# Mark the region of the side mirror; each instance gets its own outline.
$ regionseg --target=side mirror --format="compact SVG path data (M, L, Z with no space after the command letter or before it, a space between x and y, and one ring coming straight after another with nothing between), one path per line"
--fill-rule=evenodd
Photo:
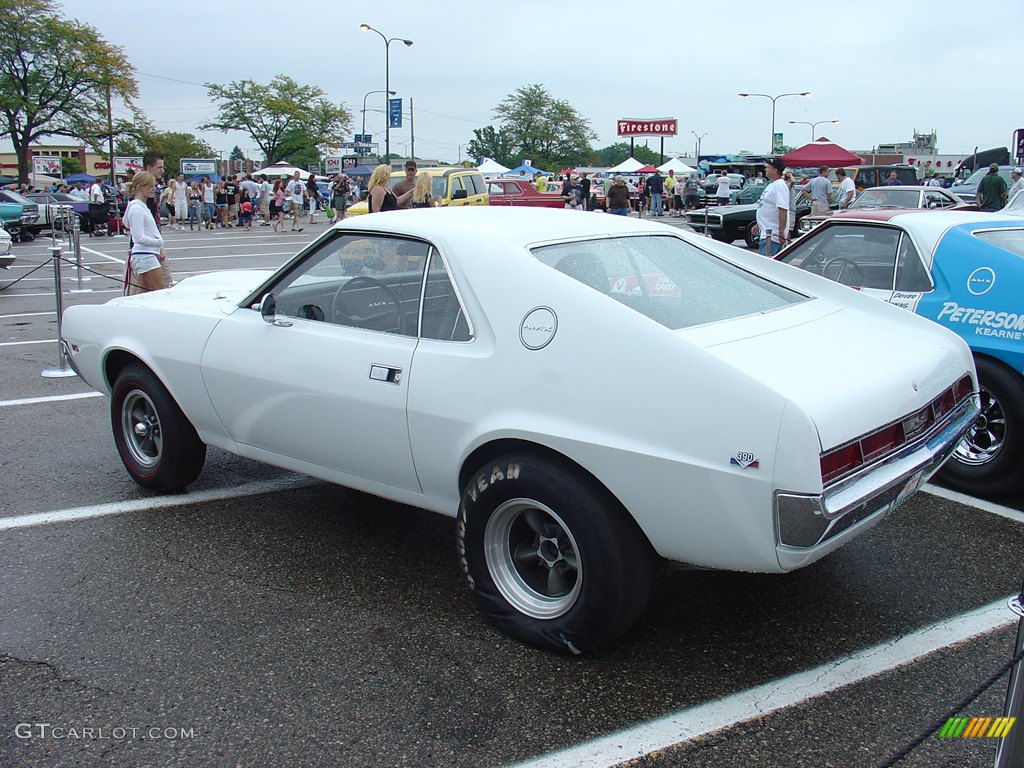
M290 327L294 324L289 320L282 319L277 317L277 303L276 299L272 293L268 293L262 299L259 306L261 315L264 321L269 324L280 327Z
M458 189L460 190L455 190L452 196L452 200L457 200L466 199L468 196L467 190L463 189Z
M261 316L266 323L273 323L276 317L277 307L276 299L272 293L267 293L262 299L259 306Z

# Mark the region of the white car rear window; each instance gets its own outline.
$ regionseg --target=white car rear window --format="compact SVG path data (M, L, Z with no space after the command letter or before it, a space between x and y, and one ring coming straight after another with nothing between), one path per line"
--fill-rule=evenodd
M801 294L743 270L678 238L670 236L636 236L583 241L536 248L532 252L541 262L626 305L661 324L675 330L775 310L807 299Z
M974 236L1000 248L1020 256L1024 256L1024 229L1008 229L973 232Z

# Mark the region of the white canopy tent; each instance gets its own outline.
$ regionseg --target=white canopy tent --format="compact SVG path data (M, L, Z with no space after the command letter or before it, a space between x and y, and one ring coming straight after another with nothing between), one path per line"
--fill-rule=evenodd
M258 170L253 171L250 175L256 177L261 175L265 175L269 178L291 178L297 170L302 180L306 180L310 176L308 172L284 162L279 162Z
M697 174L698 170L688 165L679 158L673 158L657 168L663 173L668 173L671 169L678 176L684 174Z
M478 165L478 170L485 175L498 175L506 173L511 170L491 158L485 158L479 167Z
M621 163L605 171L607 175L635 173L640 168L644 167L646 165L638 161L632 157L630 157Z

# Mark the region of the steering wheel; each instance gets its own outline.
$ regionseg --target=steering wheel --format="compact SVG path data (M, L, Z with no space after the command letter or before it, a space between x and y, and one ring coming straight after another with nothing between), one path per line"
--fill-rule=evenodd
M377 279L366 276L358 276L349 280L338 289L331 302L331 313L337 323L367 329L385 331L399 331L403 313L400 300L391 288Z
M864 272L855 262L848 258L844 257L837 257L825 262L822 267L822 276L845 285L863 287L866 280L866 276ZM848 274L854 282L849 282L842 280L843 276ZM834 270L834 274L830 274L830 270Z

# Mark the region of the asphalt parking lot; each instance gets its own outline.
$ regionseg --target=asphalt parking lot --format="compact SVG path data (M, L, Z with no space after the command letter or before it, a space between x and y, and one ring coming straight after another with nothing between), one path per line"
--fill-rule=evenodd
M0 766L466 766L658 766L877 766L939 718L1011 656L1016 625L1004 602L1024 579L1024 499L981 502L931 487L882 524L814 566L781 577L663 569L653 604L635 630L611 650L570 659L529 649L492 629L477 611L455 560L454 521L211 450L204 471L185 495L163 497L144 492L128 479L113 446L106 401L76 378L43 378L57 362L53 277L46 240L16 245L17 265L0 274L0 648ZM271 234L270 229L164 232L176 277L228 268L275 268L326 228L321 222L299 233ZM87 292L78 293L75 269L64 267L65 302L101 302L120 294L125 238L82 240ZM899 766L991 766L993 740L931 737ZM998 716L1006 689L1004 678L962 713Z

